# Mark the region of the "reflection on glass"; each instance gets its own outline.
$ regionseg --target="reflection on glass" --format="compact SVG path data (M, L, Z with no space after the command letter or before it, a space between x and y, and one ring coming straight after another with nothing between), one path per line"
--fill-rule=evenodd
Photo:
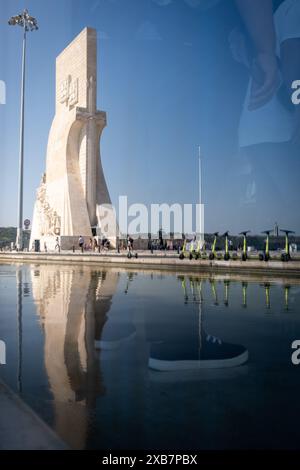
M177 334L175 338L169 337L158 339L151 344L149 361L149 367L154 370L163 371L190 370L195 369L209 369L231 367L235 367L245 363L248 359L248 351L243 345L228 343L213 335L206 332L203 321L203 307L204 301L202 293L202 281L196 278L190 277L188 278L180 276L179 279L183 288L184 303L193 303L197 308L196 315L194 311L192 320L187 320L182 323L182 327ZM224 280L225 287L224 304L227 308L229 304L229 280ZM211 286L214 286L214 281L211 280ZM214 296L216 299L216 290L214 289Z

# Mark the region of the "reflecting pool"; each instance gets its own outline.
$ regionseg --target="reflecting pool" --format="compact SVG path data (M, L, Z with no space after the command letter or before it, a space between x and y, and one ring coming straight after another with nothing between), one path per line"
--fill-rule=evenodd
M123 269L49 264L1 264L0 269L0 339L6 342L6 365L0 365L0 376L74 449L179 449L298 448L300 439L300 367L292 364L292 342L300 337L300 280L199 274L182 274L154 271L131 271Z

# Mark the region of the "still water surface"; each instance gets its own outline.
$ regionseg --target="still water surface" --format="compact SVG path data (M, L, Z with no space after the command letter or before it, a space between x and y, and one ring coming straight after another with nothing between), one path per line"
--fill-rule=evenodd
M101 268L45 264L35 265L0 265L0 339L5 341L7 349L6 365L0 366L0 375L72 448L123 449L175 449L300 448L300 366L291 364L292 342L300 337L300 281L261 279L200 275L188 275Z

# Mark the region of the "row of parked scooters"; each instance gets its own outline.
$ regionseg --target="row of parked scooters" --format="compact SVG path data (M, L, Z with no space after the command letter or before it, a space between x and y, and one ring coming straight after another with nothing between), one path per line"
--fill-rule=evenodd
M209 260L220 259L229 260L230 258L234 259L238 259L237 253L230 254L229 249L229 232L227 231L221 236L225 238L225 247L224 252L218 252L216 248L219 235L219 231L214 233L214 239L210 253L206 253L205 246L202 246L201 241L196 242L196 240L189 242L185 239L182 249L180 250L179 257L181 259L187 258L191 260L194 259L208 258ZM267 230L262 233L266 235L264 251L259 253L258 258L261 261L268 261L271 259L270 252L270 235L273 230ZM289 235L296 232L289 230L279 230L285 234L285 247L284 251L281 255L281 260L286 262L291 260L289 240ZM243 246L241 258L244 262L249 258L247 240L247 236L250 231L246 231L239 233L243 238Z

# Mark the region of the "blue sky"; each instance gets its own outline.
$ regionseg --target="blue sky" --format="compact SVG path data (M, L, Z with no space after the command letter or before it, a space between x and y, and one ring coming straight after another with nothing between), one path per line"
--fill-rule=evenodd
M45 168L46 150L48 135L54 113L55 58L86 25L98 30L98 108L107 112L108 124L102 135L101 150L103 165L113 203L117 203L118 195L127 195L129 202L156 203L196 203L198 194L197 156L199 143L203 154L204 199L206 215L205 231L226 230L236 233L249 228L257 233L273 225L275 221L299 231L300 223L294 216L299 203L299 194L295 194L295 187L289 184L289 174L279 183L284 195L277 191L277 180L265 173L263 185L268 196L253 197L253 188L247 174L248 164L239 153L237 142L237 127L247 81L247 74L231 57L227 39L230 31L240 21L230 1L205 11L199 8L199 0L56 0L48 1L32 0L0 0L0 80L5 80L7 89L7 104L0 106L0 156L1 162L0 183L1 193L0 226L17 225L17 211L19 114L21 59L21 29L7 26L7 19L27 7L30 13L38 19L40 30L29 34L26 95L24 218L32 219L35 192Z

